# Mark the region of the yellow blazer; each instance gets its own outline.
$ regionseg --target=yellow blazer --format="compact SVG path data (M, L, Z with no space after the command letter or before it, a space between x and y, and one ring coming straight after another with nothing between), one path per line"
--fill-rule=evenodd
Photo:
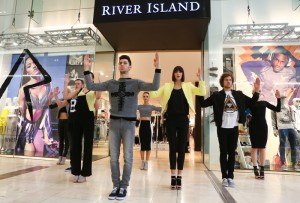
M205 82L203 81L199 81L199 87L194 86L191 82L183 82L181 83L184 94L187 100L189 106L191 110L195 113L194 105L193 103L193 99L192 95L194 95L205 96L206 94ZM162 112L163 114L166 110L167 104L170 98L172 91L174 87L174 83L173 82L171 83L166 83L156 91L151 91L150 94L150 98L156 98L162 96L163 98L162 108Z

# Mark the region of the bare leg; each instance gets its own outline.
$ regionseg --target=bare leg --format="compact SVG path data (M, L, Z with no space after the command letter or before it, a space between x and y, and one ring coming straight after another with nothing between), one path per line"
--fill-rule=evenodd
M144 157L145 151L140 151L141 159L142 161L140 169L143 170L145 169L145 164Z
M260 157L260 162L261 166L264 166L265 164L265 160L266 152L265 148L261 148L259 149Z
M251 151L251 156L253 165L254 175L255 173L255 177L257 180L260 176L258 172L257 163L257 148L252 148Z
M144 160L144 156L145 152L144 154L145 151L140 151L141 159L142 160Z
M151 151L151 150L147 151L146 152L146 160L148 161L150 157Z
M251 155L253 166L257 166L257 148L252 148L251 151Z

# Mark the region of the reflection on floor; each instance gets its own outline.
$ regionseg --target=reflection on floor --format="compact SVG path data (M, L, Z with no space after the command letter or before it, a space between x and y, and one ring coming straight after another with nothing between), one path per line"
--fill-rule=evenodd
M152 152L148 171L138 169L141 163L138 148L135 146L133 169L127 199L122 202L151 203L177 202L184 203L192 203L196 202L207 203L219 203L228 201L224 195L224 190L232 197L231 202L262 202L266 203L289 202L299 202L299 191L300 173L295 173L267 172L264 180L255 180L252 171L237 170L235 176L236 188L222 188L220 184L220 179L221 175L219 171L207 171L206 167L202 164L200 152L193 152L186 154L186 159L183 178L183 187L181 191L174 190L170 190L170 176L167 151ZM38 202L45 203L62 202L66 203L119 202L107 200L107 195L111 192L112 186L110 175L110 158L105 158L93 162L93 175L87 178L87 182L83 183L72 183L72 174L64 172L69 163L65 165L56 165L56 159L42 158L13 158L0 156L0 177L4 177L0 180L0 203L34 203ZM209 173L213 173L216 178L215 181L210 178ZM122 164L123 154L120 155Z
M32 157L37 157L54 158L58 158L59 155L57 149L50 152L54 152L52 153L46 153L38 154L34 152L26 151L25 152L23 151L25 150L16 152L12 149L0 149L0 154L3 155L19 156ZM93 155L92 160L95 161L109 156L108 141L104 140L95 140L93 146ZM68 153L67 156L68 160L70 157L70 153ZM47 151L46 149L45 152Z

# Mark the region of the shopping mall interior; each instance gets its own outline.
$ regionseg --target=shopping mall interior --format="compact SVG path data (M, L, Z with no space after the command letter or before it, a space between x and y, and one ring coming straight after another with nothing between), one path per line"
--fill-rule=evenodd
M241 0L196 0L192 1L172 0L168 1L110 0L0 0L0 201L5 203L50 202L152 202L226 202L297 202L299 198L297 185L300 179L300 0ZM159 87L172 83L174 67L181 66L184 70L185 83L204 91L204 95L194 94L190 101L186 99L188 119L184 166L182 172L181 187L172 188L170 166L170 143L166 127L167 113L159 111L166 105L163 97L152 98L151 88L149 104L161 109L150 112L149 120L151 131L149 140L151 151L146 169L140 154L143 144L141 140L141 110L137 110L136 117L125 120L135 123L132 170L129 183L124 198L108 198L114 188L111 150L111 120L118 120L113 113L113 93L109 91L98 91L94 95L96 100L92 107L94 125L89 130L91 141L86 145L87 136L76 143L89 149L91 160L91 174L85 175L68 170L71 165L70 157L72 144L66 141L68 136L62 137L62 122L72 114L72 98L77 99L80 94L72 95L78 88L78 81L85 81L87 61L94 76L94 83L106 84L110 81L117 81L123 77L119 62L119 56L128 55L132 63L128 77L151 83L155 81L157 56L159 57L160 78ZM237 123L234 129L238 129L237 142L234 153L234 185L225 185L220 162L220 140L215 113L218 109L210 105L205 109L199 97L209 98L223 89L218 79L225 73L234 76L232 89L243 92L244 96L250 99L255 94L255 80L260 79L258 102L268 103L264 110L255 113L249 104L245 110L245 121ZM127 155L123 139L119 156L121 175ZM265 122L264 129L250 130L255 116ZM145 104L144 89L137 92L137 105ZM255 147L255 137L262 134L265 138L264 146ZM131 92L118 89L119 105ZM257 165L260 172L263 164L264 176L258 176L254 173ZM89 153L80 147L79 153L71 152L83 157ZM86 117L78 117L78 122L86 123ZM240 107L237 101L231 101L234 106ZM85 95L91 94L90 90L83 90ZM70 139L79 132L73 130ZM226 100L221 106L225 113ZM275 105L281 112L275 112ZM258 148L263 150L252 151Z

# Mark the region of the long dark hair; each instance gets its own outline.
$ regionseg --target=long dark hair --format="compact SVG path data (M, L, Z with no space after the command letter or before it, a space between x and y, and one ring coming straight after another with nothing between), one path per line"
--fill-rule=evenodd
M175 82L176 80L175 75L174 77L174 73L178 72L178 71L182 73L181 83L182 82L186 81L185 80L185 78L184 69L180 66L176 66L173 70L172 77L172 81Z

